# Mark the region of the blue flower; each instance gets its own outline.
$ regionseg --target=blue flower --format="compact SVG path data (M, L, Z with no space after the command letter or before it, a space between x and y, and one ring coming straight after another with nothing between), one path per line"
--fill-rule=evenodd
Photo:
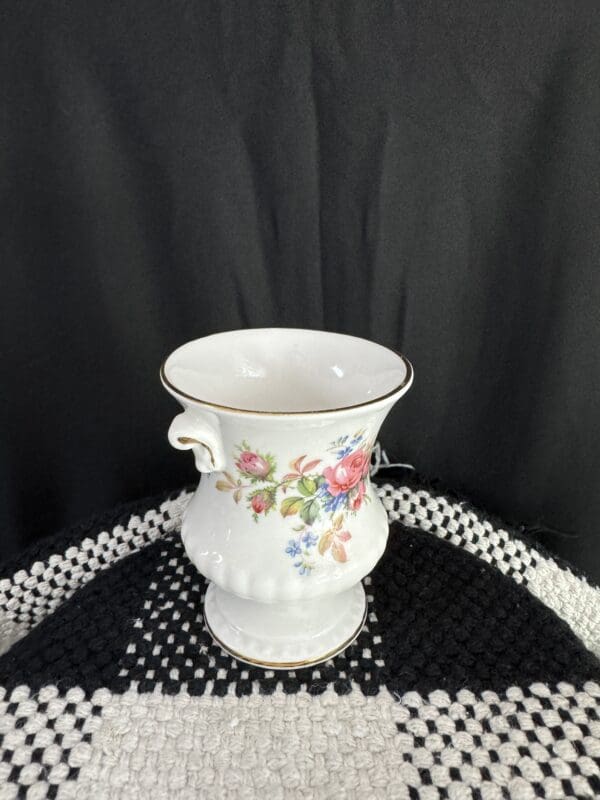
M348 446L340 450L338 450L336 455L338 460L342 459L353 451L353 447L352 446Z
M295 562L294 566L298 569L300 575L310 575L312 569L312 565L306 561L302 560L303 561Z
M301 539L302 542L308 550L309 549L316 544L318 540L318 536L309 531L304 533Z
M336 496L332 496L327 493L324 497L325 502L324 505L324 511L331 513L335 513L339 507L344 505L347 500L347 493L341 493Z
M290 555L290 557L294 557L298 556L301 552L301 548L299 542L293 540L289 540L287 548L285 550L286 554Z

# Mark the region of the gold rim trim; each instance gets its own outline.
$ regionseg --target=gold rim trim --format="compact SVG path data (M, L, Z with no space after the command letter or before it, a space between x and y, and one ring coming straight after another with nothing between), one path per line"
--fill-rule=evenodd
M331 658L345 650L358 636L364 627L367 617L368 604L365 597L365 606L361 622L352 635L340 645L321 656L312 659L293 662L274 662L262 661L245 656L229 647L215 635L207 620L205 613L204 616L204 623L209 633L215 642L227 653L237 659L250 664L265 668L293 669L312 666L323 662Z
M314 415L345 411L369 406L389 398L401 390L412 382L414 371L411 363L404 355L393 350L386 348L397 355L405 365L406 373L404 380L397 386L388 392L382 395L364 402L338 407L314 410L286 411L277 411L255 410L239 408L216 403L198 398L176 387L166 376L165 367L169 357L162 362L160 370L160 378L164 385L178 395L187 399L215 409L242 414L268 416L287 416Z

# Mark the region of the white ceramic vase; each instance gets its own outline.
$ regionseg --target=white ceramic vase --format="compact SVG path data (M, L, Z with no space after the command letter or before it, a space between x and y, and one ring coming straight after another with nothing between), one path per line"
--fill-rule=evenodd
M193 450L196 467L204 475L185 512L181 533L188 557L210 582L205 601L205 622L215 640L238 659L270 668L292 668L321 662L345 648L360 633L366 615L366 601L361 579L372 570L384 551L388 534L387 515L369 479L370 454L380 427L393 404L411 387L413 372L406 358L368 340L325 332L290 329L250 329L213 335L184 344L168 357L160 370L163 384L185 409L172 421L168 439L175 448Z

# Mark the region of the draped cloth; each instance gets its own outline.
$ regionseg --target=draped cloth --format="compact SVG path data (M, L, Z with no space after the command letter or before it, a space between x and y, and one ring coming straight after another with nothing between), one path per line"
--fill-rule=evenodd
M85 2L3 3L0 97L0 238L2 273L0 324L3 376L0 461L2 551L7 554L94 511L190 481L192 464L166 448L164 434L175 409L156 380L160 362L175 346L191 338L234 327L280 325L321 328L367 336L407 354L415 366L416 383L382 433L390 456L467 493L490 511L578 536L546 535L545 543L600 578L600 550L596 531L600 508L599 358L600 146L600 7L592 2L348 2L144 2Z

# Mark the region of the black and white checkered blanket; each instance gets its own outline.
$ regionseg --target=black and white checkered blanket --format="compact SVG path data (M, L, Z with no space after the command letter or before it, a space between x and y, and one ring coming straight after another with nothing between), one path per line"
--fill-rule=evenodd
M354 645L324 665L293 672L264 671L235 661L214 645L203 624L202 606L206 583L188 561L178 535L181 516L190 496L187 491L126 507L62 535L45 540L0 573L0 798L186 799L388 798L474 800L600 797L600 590L515 531L457 499L416 483L392 482L378 485L392 525L387 552L366 583L369 602L368 623Z

